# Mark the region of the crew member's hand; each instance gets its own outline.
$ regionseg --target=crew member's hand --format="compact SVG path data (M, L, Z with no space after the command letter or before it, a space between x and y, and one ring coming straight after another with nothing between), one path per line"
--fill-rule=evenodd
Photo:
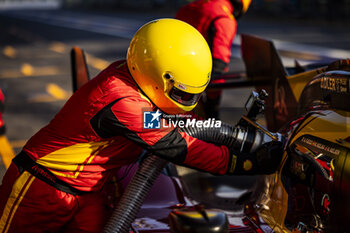
M249 175L266 174L270 174L276 171L281 161L283 153L283 142L276 142L272 141L272 142L267 143L258 148L255 152L251 153L245 153L239 152L232 150L230 152L231 156L227 171L227 174L238 175Z
M256 150L256 158L258 163L259 169L261 174L270 174L275 172L280 164L282 158L283 152L283 143L278 141L279 142L271 141L271 142L264 144Z

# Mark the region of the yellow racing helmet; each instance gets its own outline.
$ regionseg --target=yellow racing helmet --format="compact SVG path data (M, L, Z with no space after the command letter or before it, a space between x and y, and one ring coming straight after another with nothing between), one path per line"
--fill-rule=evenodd
M141 27L136 33L132 39L127 52L127 62L128 68L134 80L145 95L159 108L164 112L170 114L176 114L190 111L196 106L201 95L206 88L210 80L212 67L212 58L211 53L206 41L200 33L192 26L182 21L175 19L159 19L150 22Z

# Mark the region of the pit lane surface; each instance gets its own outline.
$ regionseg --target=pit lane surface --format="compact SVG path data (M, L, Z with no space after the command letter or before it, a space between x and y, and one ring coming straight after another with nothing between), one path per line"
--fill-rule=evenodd
M62 10L40 11L26 10L28 11L6 11L0 12L0 26L2 34L0 38L0 85L6 97L6 108L4 117L7 127L7 136L16 154L28 139L43 126L58 112L72 92L69 53L71 47L76 45L84 49L87 53L87 59L91 76L94 76L111 62L125 57L130 38L141 25L153 19L165 17L173 17L174 13L170 12L160 14L152 12L137 13L129 12L103 13L66 11ZM311 62L328 62L338 58L350 57L350 44L345 40L350 37L350 32L340 25L305 25L299 22L276 22L268 20L252 19L246 18L239 23L238 33L248 33L274 39L286 65L290 65L296 57L304 64ZM221 106L221 120L234 124L243 112L242 108L252 88L243 88L232 90L225 90ZM224 177L226 184L228 179L230 186L221 185L213 195L224 198L228 197L237 197L254 183L256 177ZM239 38L232 47L233 55L230 65L231 72L244 72L244 65L240 59L239 48ZM0 178L5 170L4 166L0 165ZM188 174L189 170L180 170L184 175ZM201 195L200 191L193 191L195 195ZM220 206L228 203L215 203ZM200 190L204 187L195 187Z

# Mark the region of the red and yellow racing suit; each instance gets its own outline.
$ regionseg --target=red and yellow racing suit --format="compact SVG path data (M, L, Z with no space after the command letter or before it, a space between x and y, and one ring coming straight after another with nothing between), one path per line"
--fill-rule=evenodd
M12 163L3 180L3 184L0 188L0 232L100 232L107 218L103 205L103 186L120 167L136 161L144 148L154 154L178 164L183 164L213 173L225 174L229 163L229 152L227 147L210 144L194 138L175 128L143 129L143 111L155 110L155 106L140 91L131 76L127 68L126 61L122 60L112 64L93 79L76 91L50 123L33 136L24 147L22 155L36 163L29 168L36 171L35 175L18 165ZM79 193L63 192L48 183L55 183L63 182ZM48 182L37 178L42 175Z
M220 74L228 71L228 66L231 55L231 48L237 29L237 23L233 15L233 6L229 0L197 0L181 7L177 13L176 18L186 22L193 26L201 33L208 43L208 44L211 49L213 60L213 73ZM220 90L208 90L206 92L207 98L204 104L204 108L207 118L218 118L219 107L222 91Z
M211 50L213 58L213 73L222 73L227 67L230 60L232 43L237 31L237 23L233 15L233 7L229 0L197 0L180 8L176 15L176 18L188 23L197 29L207 41Z

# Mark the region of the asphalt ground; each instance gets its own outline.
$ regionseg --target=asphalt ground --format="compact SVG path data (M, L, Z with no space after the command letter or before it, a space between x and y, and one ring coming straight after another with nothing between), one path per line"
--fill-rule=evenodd
M72 46L78 46L84 49L87 54L87 59L91 78L113 61L124 58L130 39L135 31L144 23L156 18L173 17L174 13L130 12L79 12L58 10L52 11L6 11L0 12L0 28L1 32L0 43L0 86L6 97L4 119L7 126L7 137L15 153L19 152L27 140L42 127L46 125L59 110L72 93L69 53ZM332 61L337 58L349 57L350 45L347 40L350 35L349 29L340 23L329 25L323 22L309 22L305 24L301 21L295 21L254 18L246 18L239 22L238 33L247 33L269 38L274 40L283 57L285 65L291 65L296 58L305 64L316 62ZM243 112L243 106L252 88L225 90L223 96L220 112L222 121L235 124ZM230 193L235 196L247 189L254 183L256 177L223 177L231 186L224 186L218 191L218 195L224 196ZM230 72L242 73L245 69L239 53L239 38L233 47L233 56L230 63ZM0 179L5 170L4 165L0 163ZM196 179L208 177L207 182L212 176L200 174ZM208 187L198 187L196 195L201 195L200 190ZM183 175L189 174L189 170L179 170Z

